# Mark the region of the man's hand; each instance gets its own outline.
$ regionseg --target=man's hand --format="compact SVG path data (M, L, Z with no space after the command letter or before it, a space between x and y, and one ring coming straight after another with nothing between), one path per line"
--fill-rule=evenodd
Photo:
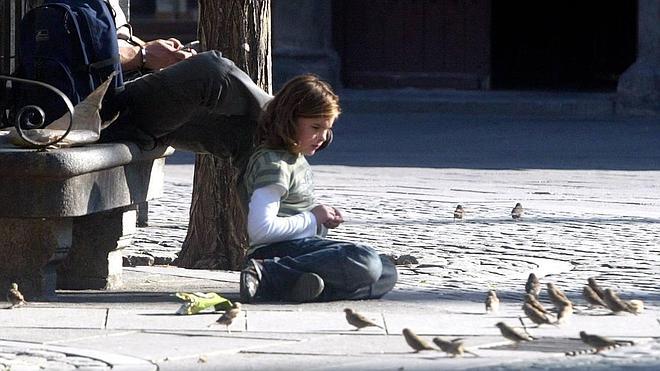
M196 54L196 50L188 49L184 50L183 45L180 41L174 38L170 38L166 40L161 39L150 41L145 43L144 48L145 48L146 60L144 67L151 70L158 70L167 67L180 61L188 58Z

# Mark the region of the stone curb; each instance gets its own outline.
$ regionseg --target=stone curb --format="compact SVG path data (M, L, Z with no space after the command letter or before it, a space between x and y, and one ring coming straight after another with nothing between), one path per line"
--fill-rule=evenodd
M79 364L82 357L91 361L92 365L88 365L95 369L101 369L99 363L105 364L108 369L123 371L152 371L158 369L157 365L142 359L117 354L79 348L61 346L30 342L12 341L6 341L0 340L0 348L3 353L12 353L16 355L28 355L24 360L30 365L35 364L45 358L47 359L49 354L59 354L64 356L57 359L64 359L64 363L72 365L76 368L82 368ZM75 359L77 362L66 362L65 358ZM7 365L10 369L14 369L10 360Z

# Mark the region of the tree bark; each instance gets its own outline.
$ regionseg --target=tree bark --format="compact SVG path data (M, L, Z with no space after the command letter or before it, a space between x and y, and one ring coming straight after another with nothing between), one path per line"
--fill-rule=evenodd
M196 159L190 217L188 232L177 261L178 266L189 268L212 269L240 269L248 244L246 225L247 202L241 179L250 153L254 145L253 141L255 126L240 128L245 133L241 135L242 143L225 156L197 155ZM270 24L270 0L199 0L199 27L198 36L204 50L219 50L250 76L254 82L268 92L271 92L271 47Z

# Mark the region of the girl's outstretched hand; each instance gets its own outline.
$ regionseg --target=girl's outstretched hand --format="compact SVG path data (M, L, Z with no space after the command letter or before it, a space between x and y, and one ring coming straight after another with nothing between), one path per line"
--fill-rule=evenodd
M330 229L338 227L342 223L344 222L343 216L342 216L340 211L336 208L323 205L319 205L311 210L314 215L316 219L318 224L323 224L326 228L330 228Z
M323 223L325 227L330 229L337 228L340 224L344 222L343 216L339 210L339 209L333 207L334 213L334 218Z

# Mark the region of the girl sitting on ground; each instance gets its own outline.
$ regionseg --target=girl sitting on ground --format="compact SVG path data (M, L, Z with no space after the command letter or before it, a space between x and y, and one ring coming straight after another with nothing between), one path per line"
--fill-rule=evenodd
M332 127L340 112L338 98L328 84L311 75L303 75L288 81L268 104L259 124L257 135L258 147L250 158L244 179L249 197L248 230L250 245L245 266L240 275L240 289L241 301L249 303L258 300L281 300L299 302L378 298L391 290L396 283L397 275L394 265L386 256L380 256L372 247L358 243L338 241L325 238L328 229L335 229L345 220L337 208L317 203L313 194L313 180L311 168L306 159L327 146L332 141Z

